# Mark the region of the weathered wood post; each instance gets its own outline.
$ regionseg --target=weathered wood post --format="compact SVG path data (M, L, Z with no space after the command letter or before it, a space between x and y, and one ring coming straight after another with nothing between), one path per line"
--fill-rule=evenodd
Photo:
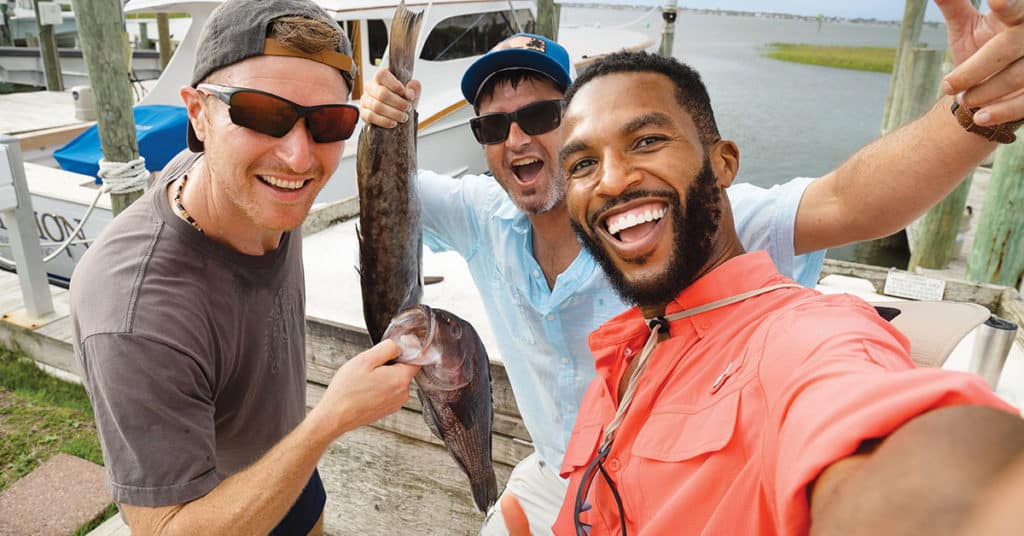
M941 201L930 209L917 223L915 239L911 245L912 254L908 266L908 271L918 267L937 269L942 269L947 266L953 255L967 200L973 180L974 173L970 172L956 188ZM951 52L947 50L942 69L944 75L950 73L954 67ZM973 6L978 7L980 0L972 0ZM940 99L945 95L940 89L937 94Z
M157 20L158 39L159 61L161 70L164 70L170 60L172 53L170 40L169 21L167 13L157 13Z
M10 22L8 12L8 5L5 3L0 3L0 46L13 46L13 41L10 29Z
M909 50L907 69L901 81L902 88L897 89L902 96L899 108L892 109L892 128L894 129L913 121L931 109L936 101L942 70L942 57L939 51L922 46L917 46ZM924 233L928 233L930 237L944 239L938 235L938 231L943 228L942 222L928 221L927 232L915 227L916 233L907 233L908 245L910 240L918 240L923 238ZM917 256L921 250L913 246L908 266L915 267L920 261ZM957 229L955 227L950 229L954 240ZM926 246L924 251L932 251L935 249Z
M925 113L934 105L942 71L939 51L922 46L913 47L908 51L904 74L899 81L901 86L897 91L902 96L898 102L898 107L894 106L891 112L891 129L895 129L902 125L912 121ZM900 265L906 258L905 234L902 230L890 236L863 242L855 248L855 256L859 262L878 265L889 265L895 261L894 257L898 256Z
M1024 136L1019 136L1015 143L1002 146L997 150L992 173L979 219L972 249L967 268L967 278L974 282L992 283L1015 287L1019 284L1024 268L1024 183L1021 179L1024 174Z
M99 133L105 162L114 163L133 163L139 158L139 154L132 108L133 104L123 38L121 0L74 0L74 8L84 56L96 105ZM141 195L145 181L123 181L123 174L118 176L103 177L105 182L112 187L111 196L112 210L115 216Z
M148 23L144 21L139 21L139 48L144 50L148 50L152 47L152 43L148 35Z
M662 17L664 22L659 51L659 54L666 57L672 57L673 53L674 37L677 14L677 0L666 0L662 12Z
M927 0L907 0L904 15L901 26L901 31L884 111L881 129L882 135L899 126L892 120L893 110L898 110L902 96L899 92L902 78L909 72L907 65L909 61L910 51L919 40L922 27Z
M60 68L58 52L52 22L45 14L41 14L40 5L40 0L33 0L38 31L39 46L43 61L47 91L64 91L62 72Z
M537 0L537 13L536 30L537 34L547 37L553 40L557 40L557 35L559 23L558 16L555 9L554 0Z

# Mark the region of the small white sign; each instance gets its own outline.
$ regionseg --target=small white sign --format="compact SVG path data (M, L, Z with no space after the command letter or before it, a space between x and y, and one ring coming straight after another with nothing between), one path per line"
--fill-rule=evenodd
M34 11L33 0L16 0L16 8L24 10Z
M63 21L63 16L60 5L56 2L39 2L38 5L40 25L60 25Z
M940 301L944 297L945 281L900 271L890 271L887 275L883 294L917 300Z

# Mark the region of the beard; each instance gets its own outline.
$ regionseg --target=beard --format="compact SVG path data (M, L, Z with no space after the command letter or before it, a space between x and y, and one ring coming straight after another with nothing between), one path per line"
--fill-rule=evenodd
M719 205L722 193L711 170L709 161L706 157L703 167L687 190L685 213L677 192L630 191L610 202L594 214L598 215L615 206L641 197L654 197L664 199L668 205L667 217L672 218L673 246L665 271L655 276L633 281L628 280L626 276L617 266L599 239L585 231L574 219L570 222L583 245L597 261L607 275L614 289L626 302L640 306L655 305L673 298L695 281L698 275L710 259L722 212ZM647 261L645 257L629 262L642 264ZM594 228L595 222L590 220L590 227Z
M567 187L566 179L559 168L552 175L547 183L543 182L531 189L521 193L499 182L516 207L523 212L530 215L538 215L549 211L565 199ZM517 181L514 176L511 181ZM530 196L529 200L523 199Z

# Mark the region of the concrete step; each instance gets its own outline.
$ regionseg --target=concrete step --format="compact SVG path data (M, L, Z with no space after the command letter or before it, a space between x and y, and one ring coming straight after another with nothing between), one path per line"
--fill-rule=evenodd
M93 463L67 454L57 454L15 483L0 496L0 536L13 535L66 536L82 525L102 514L112 499L106 486L104 468Z
M124 522L120 514L116 514L99 526L88 533L87 536L131 536L131 530Z

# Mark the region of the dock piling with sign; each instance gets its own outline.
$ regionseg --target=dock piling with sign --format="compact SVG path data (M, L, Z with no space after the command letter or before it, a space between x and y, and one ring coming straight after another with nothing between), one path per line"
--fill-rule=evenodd
M38 30L39 47L43 60L46 82L46 86L49 91L64 91L63 78L60 65L56 40L54 30L54 25L59 25L63 19L59 4L52 2L45 2L38 0L33 0Z

